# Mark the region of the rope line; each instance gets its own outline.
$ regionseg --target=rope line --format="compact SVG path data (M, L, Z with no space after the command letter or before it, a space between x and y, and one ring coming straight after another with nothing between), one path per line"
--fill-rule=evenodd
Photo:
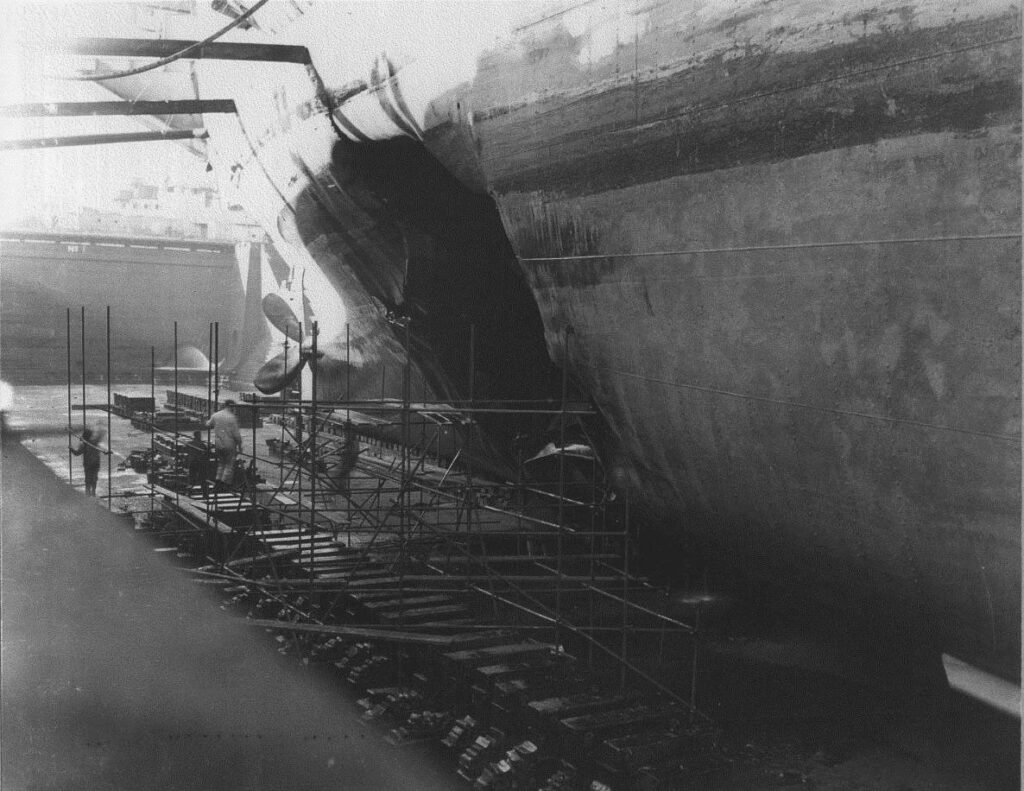
M914 420L833 408L742 393L716 388L681 382L675 382L611 368L580 363L583 367L682 389L689 389L737 398L828 413L898 424L903 424L1006 441L1019 444L1021 438L1017 436L984 432Z
M665 251L631 252L627 251L597 254L541 257L528 257L520 258L520 262L543 262L595 260L613 258L635 258L727 253L804 249L832 248L865 245L908 244L935 242L968 241L977 241L1003 239L1017 239L1021 237L1021 231L1009 231L999 233L985 234L924 237L799 243L791 244L669 250Z

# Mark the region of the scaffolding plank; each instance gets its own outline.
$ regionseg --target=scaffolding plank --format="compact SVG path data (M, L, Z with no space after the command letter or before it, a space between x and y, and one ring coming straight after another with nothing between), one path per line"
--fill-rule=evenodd
M362 586L366 587L376 585L396 585L402 582L402 577L392 576L384 577L370 577L352 580L347 583L349 587L358 587ZM340 575L340 577L333 574L324 575L325 581L336 583L346 578L348 575Z
M549 555L501 555L475 554L474 555L430 556L425 561L437 565L460 565L478 563L532 562L557 560ZM598 554L581 554L565 553L562 558L567 561L582 560L616 560L621 558L621 554L606 553Z
M279 530L275 529L255 529L249 533L249 537L259 540L267 541L295 539L301 536L302 537L308 536L308 531L299 529L288 528Z
M396 589L382 591L370 591L366 592L358 591L352 591L348 596L355 602L361 604L373 602L380 600L396 600L400 592ZM449 594L442 594L446 596Z
M428 575L406 574L403 578L410 582L446 582L457 583L469 581L479 582L484 579L497 581L546 583L552 586L558 582L567 583L613 583L622 584L622 576L614 576L564 575L560 576L553 574L543 575L499 574L489 575L485 570L477 574L456 574L450 573L446 574ZM640 578L634 578L635 582Z
M417 624L417 628L448 628L456 626L461 626L478 623L478 619L473 617L462 617L458 618L449 618L435 621L431 621Z
M546 655L539 657L535 656L516 661L483 666L475 668L474 673L480 676L486 681L494 683L513 678L521 678L526 679L533 675L542 674L546 675L558 671L569 669L571 664L564 655Z
M446 594L435 594L422 596L381 598L377 601L361 602L362 606L371 611L381 612L402 607L413 607L431 604L439 604L452 601L451 596Z
M625 733L634 732L656 722L661 722L684 713L681 707L673 703L641 703L607 711L568 717L560 720L561 726L571 733L576 735L605 733L610 732Z
M598 754L603 762L622 772L630 771L642 765L680 755L688 744L692 743L693 737L685 733L680 733L664 728L655 730L615 737L603 741L598 748Z
M285 558L295 554L295 550L279 550L231 560L222 565L226 568L233 568L263 561L279 559ZM210 564L198 568L197 571L216 571L223 566L215 564Z
M486 644L494 640L498 633L476 633L445 635L407 631L348 626L313 624L299 624L268 619L246 619L245 623L251 626L289 631L299 631L346 636L375 641L430 646L440 648Z
M336 555L340 557L341 553L332 543L329 539L325 541L315 540L311 542L308 538L305 540L283 540L279 541L269 540L263 542L280 549L301 549L303 555L308 557L311 551L316 555Z
M505 658L519 655L532 654L552 653L556 650L554 645L545 643L529 642L525 643L510 643L478 649L453 652L444 654L444 659L450 663L467 670L493 663Z
M598 693L583 692L570 695L558 696L529 701L527 707L533 715L541 719L550 720L560 719L619 708L627 705L632 701L628 698L618 694L610 696Z
M458 604L449 604L401 609L380 613L380 618L385 621L397 621L409 623L414 623L418 621L428 621L434 618L447 615L464 614L468 612L465 606Z
M350 584L367 581L374 582L380 582L385 579L393 579L397 581L401 579L385 566L378 563L363 563L349 570L326 573L319 578L332 580L336 582L349 581Z

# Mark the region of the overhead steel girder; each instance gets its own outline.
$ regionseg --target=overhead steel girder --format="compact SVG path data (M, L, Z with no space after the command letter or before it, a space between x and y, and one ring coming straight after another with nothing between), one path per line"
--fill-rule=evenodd
M199 42L188 40L85 37L71 40L67 47L71 54L98 56L154 57L159 58L171 56ZM264 61L310 65L311 61L308 50L301 46L254 43L218 42L207 43L185 56L190 59L210 59Z
M187 139L204 139L207 135L205 128L192 130L172 130L161 132L147 132L69 136L34 138L0 141L0 150L19 150L45 148L137 142L151 142Z
M0 106L0 117L41 117L139 115L166 116L177 115L189 115L209 113L234 113L236 109L233 100L196 100L139 101L50 102L32 103L14 105Z

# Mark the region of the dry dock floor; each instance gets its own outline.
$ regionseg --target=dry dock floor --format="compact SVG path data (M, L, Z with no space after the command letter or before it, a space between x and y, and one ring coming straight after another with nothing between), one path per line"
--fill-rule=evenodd
M247 789L449 789L455 787L450 770L421 755L394 752L361 723L339 688L280 660L261 634L212 606L208 590L192 582L143 540L132 540L130 525L64 484L16 441L5 436L2 451L2 699L0 711L0 786L6 791L46 789Z

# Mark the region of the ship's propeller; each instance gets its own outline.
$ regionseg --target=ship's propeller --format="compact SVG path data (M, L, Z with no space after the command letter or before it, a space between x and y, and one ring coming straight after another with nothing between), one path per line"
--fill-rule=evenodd
M268 395L279 393L291 384L299 375L304 365L311 356L307 351L300 354L294 353L289 356L282 352L262 365L254 377L254 386L262 393Z
M296 351L290 355L285 351L263 364L254 377L254 386L261 392L268 395L280 392L289 386L300 374L303 367L312 355L306 349L301 352ZM303 340L303 327L290 303L278 293L269 293L262 298L262 309L268 321L290 341L297 343L301 347Z
M277 293L269 293L262 298L262 309L267 319L275 328L291 340L297 342L301 342L301 325L294 310L288 302Z

